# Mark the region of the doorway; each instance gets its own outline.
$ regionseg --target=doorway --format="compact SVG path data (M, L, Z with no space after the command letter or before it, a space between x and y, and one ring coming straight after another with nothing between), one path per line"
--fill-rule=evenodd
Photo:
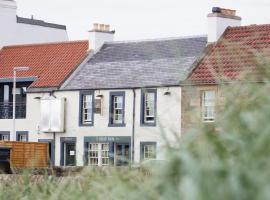
M127 166L129 164L130 158L130 145L128 144L120 144L116 143L115 146L116 151L115 156L115 165L118 166Z
M75 166L76 164L76 144L73 142L65 142L64 145L64 166Z

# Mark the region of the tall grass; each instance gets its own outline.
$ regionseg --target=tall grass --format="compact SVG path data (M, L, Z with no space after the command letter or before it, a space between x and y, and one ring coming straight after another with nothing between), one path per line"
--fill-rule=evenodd
M183 136L177 146L167 148L167 161L159 163L149 163L140 169L110 170L97 170L85 169L79 176L60 178L52 177L45 177L38 181L31 181L26 174L14 181L1 181L0 186L0 199L49 200L67 200L76 199L85 200L106 199L118 200L125 199L136 200L140 199L161 200L200 200L270 199L270 105L269 84L232 84L225 87L226 93L226 101L224 110L218 117L215 124L199 124L198 127Z

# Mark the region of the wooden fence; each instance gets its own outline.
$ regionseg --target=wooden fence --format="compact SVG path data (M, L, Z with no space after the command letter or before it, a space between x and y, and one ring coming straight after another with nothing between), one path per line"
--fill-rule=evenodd
M0 147L7 147L11 148L10 159L10 166L13 168L43 168L48 167L49 160L48 149L48 145L47 143L27 142L0 142Z

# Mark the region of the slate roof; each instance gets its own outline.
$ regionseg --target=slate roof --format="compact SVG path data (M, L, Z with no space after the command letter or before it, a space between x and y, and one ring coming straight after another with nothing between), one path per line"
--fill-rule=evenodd
M42 20L32 19L20 17L17 16L17 23L21 23L25 24L34 25L46 27L58 29L66 30L66 26L64 25L62 25L51 23L46 22Z
M192 64L201 53L205 47L207 42L207 38L203 36L199 36L195 37L177 38L154 40L105 43L99 51L91 57L83 64L78 68L72 78L65 83L63 89L71 90L84 89L99 89L134 88L161 86L169 86L178 85L179 81L185 79Z
M216 84L222 82L241 81L245 80L254 81L262 81L265 74L269 73L270 53L270 24L266 25L255 25L236 27L228 27L225 32L218 42L213 47L198 63L198 64L185 82L195 84Z
M75 41L71 42L63 42L51 43L35 44L25 45L7 46L3 47L0 51L0 80L12 80L13 72L13 67L25 66L29 67L29 71L16 73L19 80L21 78L32 77L30 78L36 77L35 81L31 84L30 88L38 88L59 87L64 81L76 68L87 55L88 47L88 41Z

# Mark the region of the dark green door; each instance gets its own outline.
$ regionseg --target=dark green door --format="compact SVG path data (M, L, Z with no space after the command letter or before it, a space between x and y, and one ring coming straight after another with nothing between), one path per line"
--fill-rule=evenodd
M65 166L75 166L76 164L76 147L75 143L65 143Z
M125 166L129 164L130 156L130 145L128 144L116 144L116 166Z

